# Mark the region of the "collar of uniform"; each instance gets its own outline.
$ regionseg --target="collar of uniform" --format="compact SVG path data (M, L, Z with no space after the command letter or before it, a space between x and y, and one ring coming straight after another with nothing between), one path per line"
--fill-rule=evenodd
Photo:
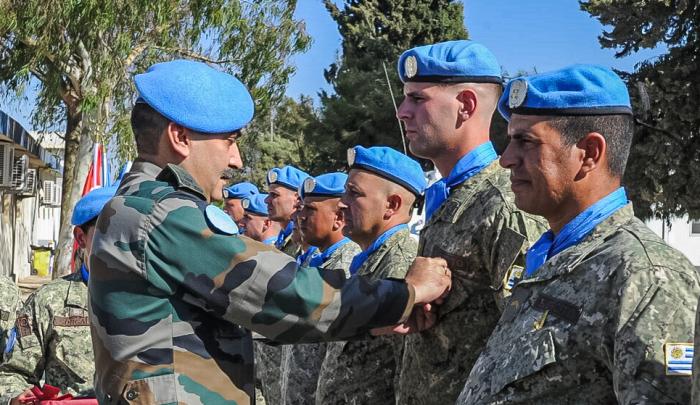
M162 170L160 167L155 164L142 159L136 159L133 163L130 171L137 171L145 174L151 177L156 178Z
M549 280L563 274L572 272L591 252L600 247L611 234L618 231L620 227L634 218L632 203L629 203L614 213L608 218L603 221L588 235L578 244L570 247L556 255L540 267L534 275L534 277L524 279L518 282L524 284L537 283Z
M87 310L87 286L83 283L82 278L79 272L76 272L65 278L69 283L66 295L66 299L65 302L66 306L80 308Z
M451 192L445 201L432 216L423 229L433 224L439 220L445 222L455 223L465 209L469 206L471 201L481 188L481 184L498 171L500 167L497 159L481 171L464 182L453 187Z
M191 175L183 168L177 165L169 163L158 175L155 179L165 181L171 184L175 184L178 189L184 189L199 195L202 199L206 199L204 192Z
M357 274L363 275L372 274L378 267L385 255L389 251L402 240L406 238L410 238L410 233L409 229L402 229L389 237L381 247L371 254L359 269L358 268Z

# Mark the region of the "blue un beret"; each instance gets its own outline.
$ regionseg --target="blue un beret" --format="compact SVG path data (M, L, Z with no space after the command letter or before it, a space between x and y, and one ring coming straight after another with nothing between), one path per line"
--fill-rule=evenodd
M347 173L335 172L320 175L316 177L307 177L299 189L299 194L301 198L317 196L324 197L338 197L342 196L345 190L345 184L348 177Z
M406 155L388 147L375 147L365 148L361 146L356 146L347 150L347 156L348 164L350 168L364 169L385 178L406 188L410 191L418 196L423 195L427 184L423 171L420 164Z
M105 205L115 194L117 190L116 185L111 187L103 187L93 190L81 198L74 207L71 220L71 224L75 226L80 226L85 224L96 218L98 216Z
M223 194L224 198L231 199L241 199L245 197L251 196L259 193L259 189L253 184L249 182L242 182L235 184L231 185L223 189Z
M268 185L277 184L293 190L298 191L304 180L310 175L292 166L285 166L281 168L274 168L268 171L266 181Z
M507 84L504 92L499 101L498 106L499 112L508 121L513 113L528 115L561 115L572 116L581 115L586 116L593 115L632 114L632 110L628 91L626 85L619 76L610 69L602 66L578 64L570 66L556 71L525 77L513 79Z
M251 121L254 111L254 104L250 94L244 85L232 75L217 70L204 63L185 60L175 60L153 65L144 73L136 75L134 80L140 99L166 118L191 130L203 133L224 133L238 131Z
M416 47L406 51L399 57L398 68L400 79L405 82L480 83L502 83L501 68L496 58L491 51L481 44L467 40L457 40Z
M263 194L259 193L257 194L251 195L243 198L241 203L244 210L253 214L261 216L269 216L268 207L265 200L269 194Z

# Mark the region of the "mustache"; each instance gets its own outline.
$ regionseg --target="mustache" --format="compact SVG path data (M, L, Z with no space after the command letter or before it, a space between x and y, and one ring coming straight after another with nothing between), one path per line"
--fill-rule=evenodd
M231 168L227 168L221 175L221 179L228 180L232 179L235 173L235 170Z

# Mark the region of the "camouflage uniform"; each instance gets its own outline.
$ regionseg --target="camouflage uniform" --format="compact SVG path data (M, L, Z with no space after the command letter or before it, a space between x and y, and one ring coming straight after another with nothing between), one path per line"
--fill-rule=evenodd
M394 403L394 383L403 340L400 336L386 336L353 341L329 343L320 374L316 399L317 405L354 403L361 404L387 404ZM379 249L369 256L357 273L369 276L373 279L392 278L404 278L410 265L416 257L417 243L412 239L408 230L404 229L391 236Z
M18 315L16 324L17 336L17 343L8 361L0 366L0 403L20 394L29 387L37 385L42 381L60 388L62 392L85 396L94 395L93 390L94 359L90 334L87 306L87 287L83 281L80 273L74 273L53 281L41 287L31 295Z
M100 403L164 403L179 402L191 404L253 403L253 350L251 336L246 327L280 342L306 342L347 338L366 332L367 328L393 324L408 316L413 304L413 289L405 283L391 280L373 282L363 277L354 277L347 282L342 271L322 271L310 267L298 272L295 260L266 245L230 233L216 210L206 204L202 190L184 169L170 163L155 179L133 168L111 201L104 208L97 222L90 264L90 305L91 327L96 364L95 386Z
M264 343L268 340L256 334L255 338L254 347L256 370L256 377L258 381L258 391L261 391L265 405L277 405L282 404L282 388L281 381L284 376L280 374L283 364L283 347ZM296 258L301 248L298 244L293 241L291 232L284 240L284 242L280 250L291 257Z
M458 400L459 404L511 403L592 404L689 403L691 376L670 375L665 363L673 343L686 343L688 349L692 348L694 311L700 291L700 282L697 272L684 256L667 245L634 216L629 203L601 223L578 244L567 249L550 259L531 276L517 285L502 317L473 369Z
M442 257L447 261L453 277L452 289L446 302L439 308L438 323L434 328L405 338L404 354L397 392L397 404L449 404L456 400L472 367L498 320L510 277L521 272L524 265L524 255L529 247L547 228L544 220L519 211L514 204L514 197L510 188L509 173L495 161L480 172L452 189L448 197L427 222L420 235L419 256Z
M6 340L14 322L17 310L21 307L22 303L21 302L19 289L12 280L4 276L0 276L0 349L5 349L6 345Z
M313 343L309 344L288 345L282 346L281 383L282 399L281 403L286 405L313 404L321 365L325 356L327 346L332 343ZM349 277L349 267L354 256L360 253L361 249L356 243L349 241L331 254L331 256L318 268L323 269L342 269Z

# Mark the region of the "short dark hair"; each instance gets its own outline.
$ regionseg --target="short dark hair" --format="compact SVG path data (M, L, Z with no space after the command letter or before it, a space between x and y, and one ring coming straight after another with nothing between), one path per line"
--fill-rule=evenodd
M589 133L594 132L600 133L605 138L607 146L607 154L609 169L614 176L622 178L629 154L634 130L634 121L632 115L622 114L615 115L575 116L555 116L548 119L548 124L560 133L566 146L572 146Z
M137 102L132 109L131 118L131 125L137 148L137 153L142 154L156 154L160 137L170 121L147 104L142 102Z

